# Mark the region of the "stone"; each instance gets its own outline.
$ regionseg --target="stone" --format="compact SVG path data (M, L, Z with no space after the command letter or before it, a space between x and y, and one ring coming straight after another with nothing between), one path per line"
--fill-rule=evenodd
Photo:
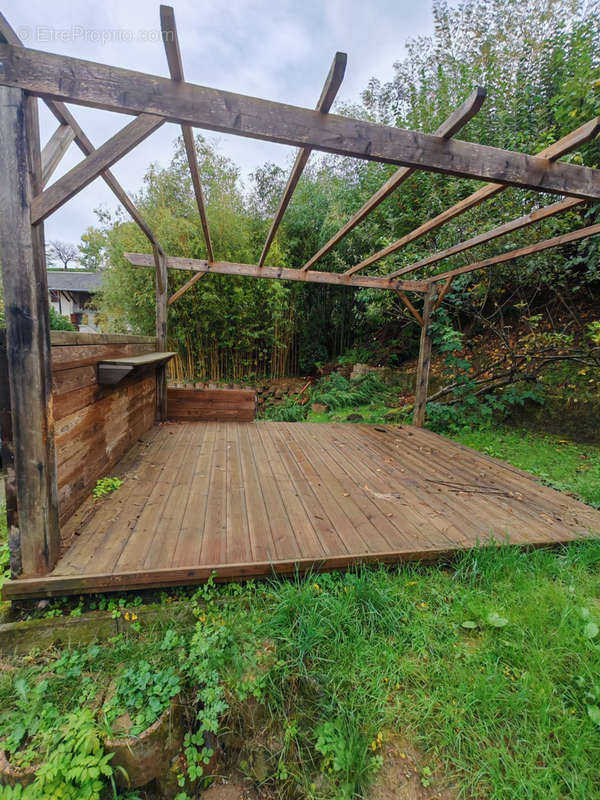
M346 417L346 421L355 423L362 422L364 421L364 417L361 414L357 413L351 413Z
M320 403L311 403L311 411L316 414L325 413L331 409L328 405Z

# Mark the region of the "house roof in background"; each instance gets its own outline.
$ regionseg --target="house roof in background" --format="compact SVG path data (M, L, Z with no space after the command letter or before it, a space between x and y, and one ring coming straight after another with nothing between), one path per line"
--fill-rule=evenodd
M53 271L49 270L47 273L48 279L48 288L52 290L58 290L82 292L95 293L101 288L102 276L102 272L85 272L65 270L59 270Z

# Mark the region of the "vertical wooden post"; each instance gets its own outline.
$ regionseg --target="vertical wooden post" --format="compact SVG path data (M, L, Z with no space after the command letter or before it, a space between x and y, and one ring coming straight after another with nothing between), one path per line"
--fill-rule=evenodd
M41 191L41 163L37 106L37 99L27 95L20 89L0 87L0 259L2 266L7 337L7 355L16 479L17 511L12 533L13 546L20 551L22 570L25 575L42 575L52 570L59 555L60 545L52 400L48 296L43 224L30 225L30 206L32 198Z
M167 259L165 254L155 248L154 253L156 269L156 333L158 349L165 352L167 348L167 324L168 302L168 280ZM167 420L167 392L166 365L157 368L156 372L157 388L157 418L161 421Z
M418 362L416 378L415 401L413 420L413 424L418 427L423 427L424 423L428 390L432 341L429 329L433 306L437 290L436 286L430 285L425 293L422 316L423 322L421 332Z
M14 447L13 443L7 351L6 330L0 329L0 450L2 467L5 472L4 482L5 486L6 513L11 571L13 575L19 575L22 571L18 532L17 513L16 480L14 462Z

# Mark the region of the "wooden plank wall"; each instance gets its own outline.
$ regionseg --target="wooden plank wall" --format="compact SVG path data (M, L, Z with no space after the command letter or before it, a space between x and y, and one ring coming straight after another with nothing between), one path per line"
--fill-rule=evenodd
M185 421L215 421L250 422L254 420L256 411L256 392L252 390L230 389L214 389L168 388L168 416L170 420Z
M97 381L97 365L100 360L149 353L156 350L156 339L152 337L87 334L59 331L51 334L52 390L55 426L60 521L62 526L92 491L98 479L106 475L131 445L154 424L156 412L156 382L154 369L150 368L113 386L100 386ZM63 540L63 547L69 544Z

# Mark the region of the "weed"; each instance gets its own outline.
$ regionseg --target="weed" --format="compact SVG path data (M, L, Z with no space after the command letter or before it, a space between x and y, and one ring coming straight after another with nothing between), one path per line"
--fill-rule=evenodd
M98 499L118 489L122 484L122 480L117 477L105 477L98 480L93 491L93 496Z

